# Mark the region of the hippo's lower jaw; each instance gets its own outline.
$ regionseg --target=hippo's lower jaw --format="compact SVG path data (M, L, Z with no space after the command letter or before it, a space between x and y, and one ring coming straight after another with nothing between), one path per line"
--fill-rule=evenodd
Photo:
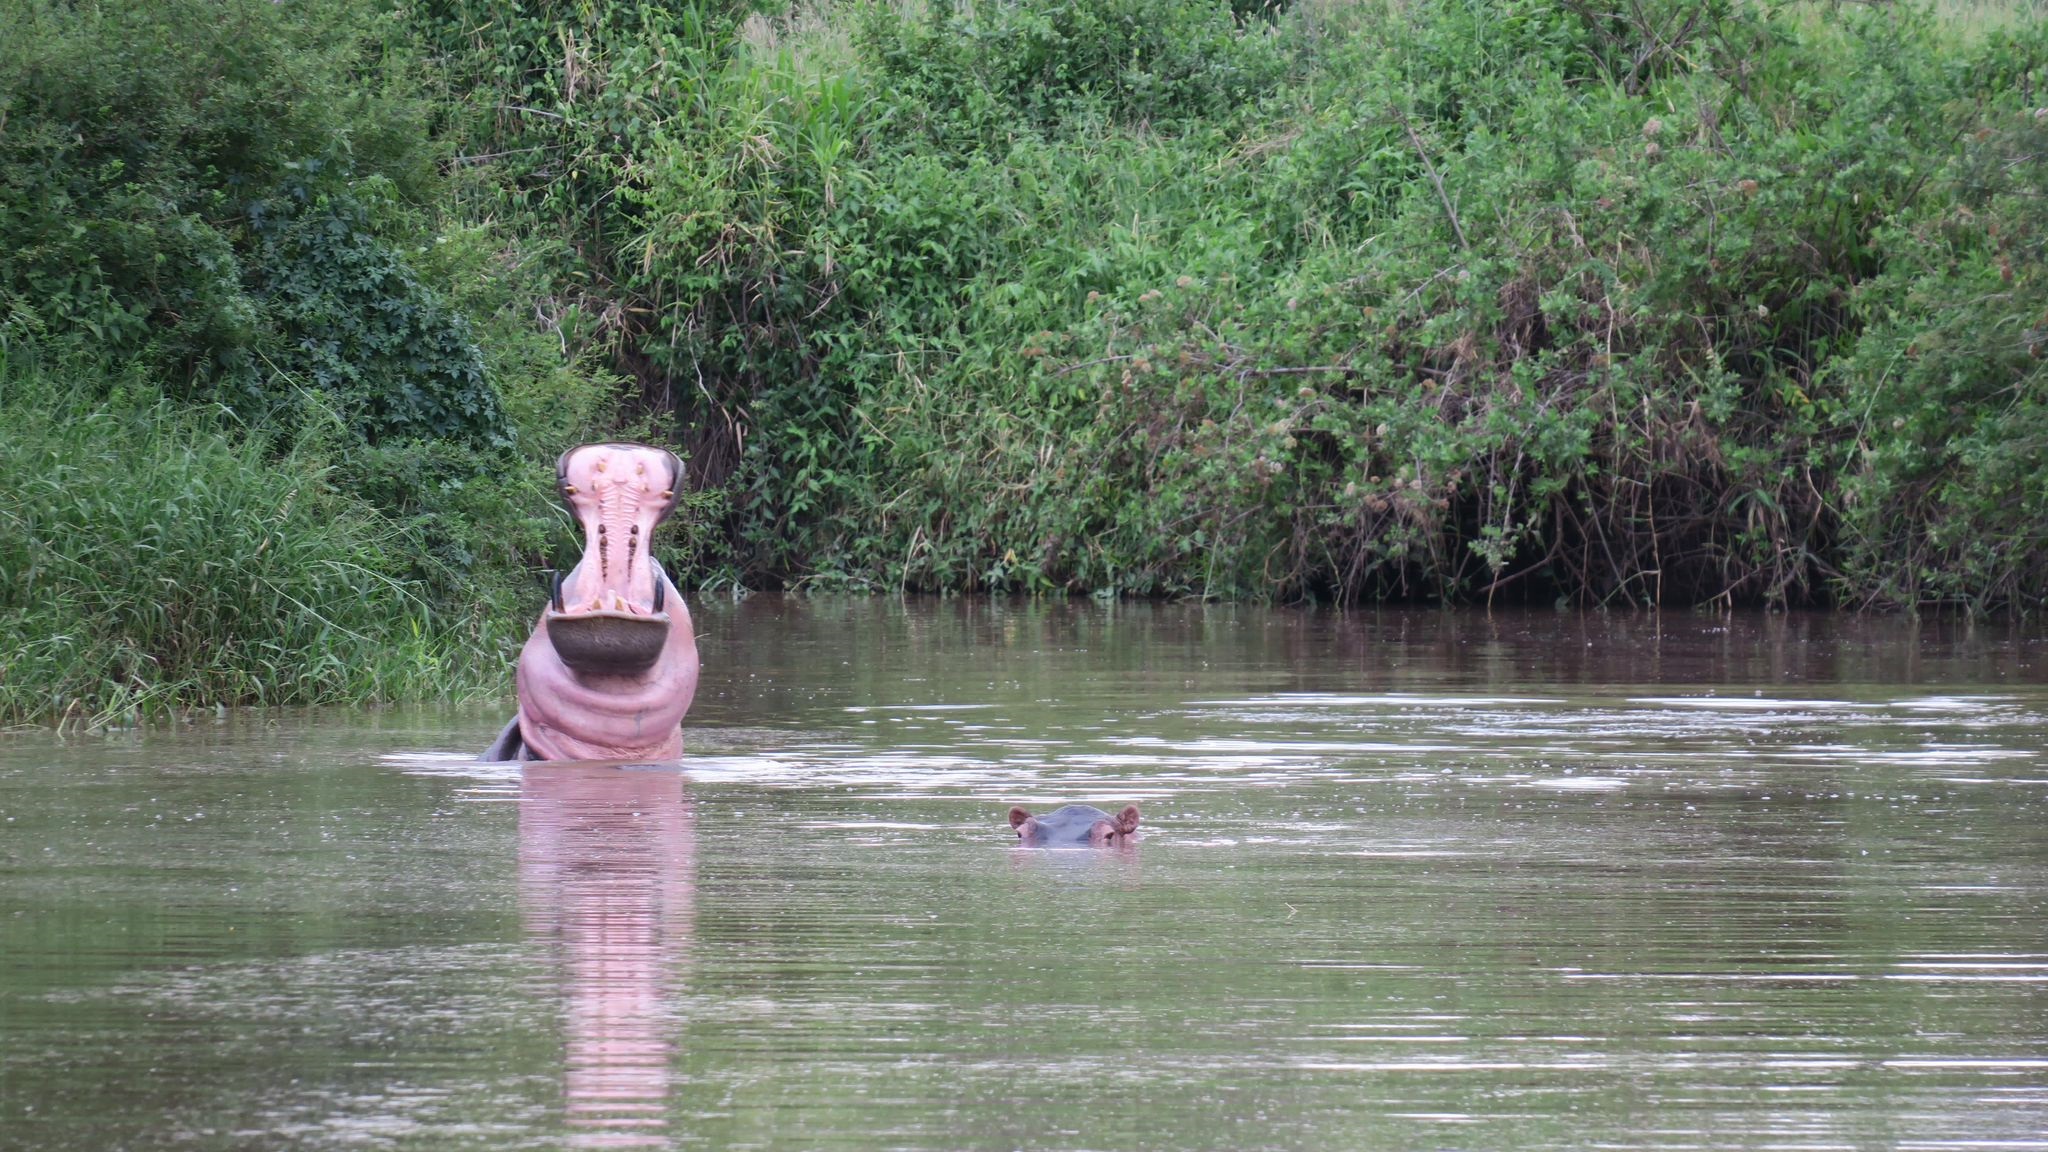
M659 659L672 631L669 613L644 614L612 610L567 613L549 610L544 616L543 629L556 654L573 673L586 676L637 676L649 670Z

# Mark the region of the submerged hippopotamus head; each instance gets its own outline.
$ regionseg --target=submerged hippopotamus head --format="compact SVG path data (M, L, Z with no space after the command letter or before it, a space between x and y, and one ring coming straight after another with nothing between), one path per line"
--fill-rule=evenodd
M654 528L674 510L683 475L682 460L668 450L631 444L593 444L573 449L558 460L558 489L584 534L584 557L571 571L556 578L549 604L522 651L517 667L518 714L484 757L493 760L673 759L682 753L681 720L689 708L698 679L699 661L687 608L649 551Z
M1086 805L1068 805L1042 816L1034 816L1023 807L1011 807L1009 814L1010 825L1017 833L1021 845L1032 847L1093 846L1122 846L1129 843L1139 825L1139 811L1135 805L1129 805L1113 816L1101 809Z

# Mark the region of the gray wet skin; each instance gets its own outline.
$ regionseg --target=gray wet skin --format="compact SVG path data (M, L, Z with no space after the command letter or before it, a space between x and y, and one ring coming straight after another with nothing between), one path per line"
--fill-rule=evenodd
M1034 816L1023 807L1012 807L1009 816L1011 827L1016 831L1021 845L1034 847L1121 846L1130 842L1136 831L1139 821L1138 809L1132 804L1114 815L1089 805L1068 805L1042 816Z

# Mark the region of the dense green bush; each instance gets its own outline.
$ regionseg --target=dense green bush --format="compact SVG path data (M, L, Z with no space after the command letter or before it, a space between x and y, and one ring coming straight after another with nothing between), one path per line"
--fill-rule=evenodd
M144 520L228 532L177 485L279 502L264 468L319 492L389 629L419 627L422 653L457 636L501 638L532 601L525 573L576 547L547 493L553 454L595 434L670 440L689 457L695 535L670 567L700 583L1354 600L1379 597L2039 608L2048 596L2048 481L2041 472L2048 30L2031 12L1710 0L1301 0L812 0L779 12L736 0L429 0L396 8L375 0L0 0L0 356L66 367L7 404L28 432L7 447L24 479L130 435L150 445ZM276 685L182 663L198 637L118 614L57 656L49 611L100 596L47 532L142 523L48 494L0 578L35 564L39 600L13 600L9 710L70 698L98 710L158 689L177 699L278 699ZM277 653L378 633L367 617L314 641L273 639ZM336 673L309 693L373 691Z
M1814 9L1666 0L1614 9L1573 0L1421 0L1397 6L1306 4L1248 19L1215 0L1042 0L965 4L864 3L740 21L737 10L615 0L558 27L533 18L480 58L444 36L451 57L529 62L471 94L525 110L487 128L490 149L524 149L525 206L574 230L585 313L606 316L607 347L730 499L727 560L753 580L916 589L1014 589L1297 598L1560 596L1585 601L2039 604L2048 592L2026 458L2031 407L1991 399L2028 387L2019 338L1965 337L1955 325L2015 326L2030 305L1982 294L1945 255L1944 213L2001 218L2014 282L2033 283L2020 205L2041 190L2020 146L1966 174L1977 136L2030 116L2048 45L2037 22L1956 31L1916 7ZM1950 332L1954 352L1916 362L1941 379L1887 394L1891 345L1929 326ZM1908 395L1917 417L1874 422ZM1956 305L1996 298L1996 317Z
M287 340L286 362L342 409L350 425L368 443L395 437L505 445L513 438L466 317L447 306L372 229L366 208L348 193L323 194L291 181L248 207L249 225L256 238L254 280L262 303Z
M407 697L502 687L507 672L500 640L522 629L537 600L528 571L576 547L551 496L554 454L610 426L612 381L571 348L550 290L559 247L544 234L519 235L490 219L490 172L453 154L454 106L400 11L363 1L0 0L0 366L7 374L0 438L10 476L42 494L19 508L0 554L0 579L10 590L0 644L0 718L71 709L88 716L139 705ZM169 555L146 572L127 556L144 536ZM232 517L275 520L272 544ZM95 532L113 550L105 567L88 562Z
M921 15L879 4L858 12L856 35L862 58L898 113L916 126L949 138L960 128L996 141L1007 136L1018 120L1055 128L1102 112L1123 121L1165 128L1232 114L1240 105L1271 89L1286 69L1286 57L1264 24L1241 25L1230 5L1182 0L1041 0L1035 3L926 4Z
M1929 191L1921 208L1888 221L1883 241L1895 254L1882 275L1859 287L1858 310L1868 323L1852 354L1829 365L1830 390L1839 394L1841 506L1845 587L1856 601L1903 603L1953 602L1975 607L2039 603L2048 582L2048 459L2048 256L2048 112L2007 107L1989 116L1950 163L1928 174ZM1987 87L2012 78L1991 73Z
M261 0L139 0L81 5L44 0L7 0L0 7L0 108L7 129L0 136L0 281L17 327L87 343L114 364L147 357L183 390L224 387L236 403L274 384L262 358L290 351L292 331L280 331L251 284L248 209L288 181L321 180L338 189L360 176L378 175L402 194L418 194L433 177L426 104L388 76L385 58L403 44L399 28L369 5L339 0L280 6Z

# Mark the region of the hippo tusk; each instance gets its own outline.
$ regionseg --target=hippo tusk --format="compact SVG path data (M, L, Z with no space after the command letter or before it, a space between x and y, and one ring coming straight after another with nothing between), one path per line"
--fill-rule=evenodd
M562 593L562 589L565 581L565 574L559 571L553 573L550 599L554 609L557 613L564 612Z
M665 597L665 574L658 562L650 555L649 560L653 583L653 593L652 600L653 612L659 614L663 609Z

